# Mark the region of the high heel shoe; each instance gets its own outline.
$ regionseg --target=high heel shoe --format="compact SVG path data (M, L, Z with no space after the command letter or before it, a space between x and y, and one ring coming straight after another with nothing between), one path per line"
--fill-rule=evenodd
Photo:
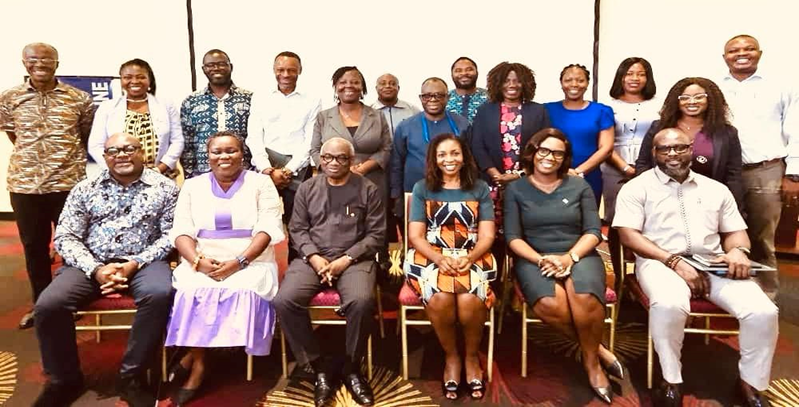
M176 406L180 407L184 406L192 399L193 399L198 389L193 389L177 388L176 392L172 401L174 402Z
M474 400L478 400L483 398L485 394L485 387L484 382L480 379L475 378L468 382L468 387L470 391L469 396ZM474 393L479 392L479 396L476 397Z
M454 380L448 380L442 383L442 388L443 396L447 399L453 401L458 399L460 395L458 392L460 386L459 383Z
M185 369L179 361L169 368L167 375L167 382L179 385L183 384L189 377L191 373L191 370L186 368Z
M624 380L624 367L617 358L612 363L603 367L608 375L618 378L620 380Z
M608 404L611 404L613 395L612 388L609 386L605 387L592 387L592 388L597 396L599 398Z

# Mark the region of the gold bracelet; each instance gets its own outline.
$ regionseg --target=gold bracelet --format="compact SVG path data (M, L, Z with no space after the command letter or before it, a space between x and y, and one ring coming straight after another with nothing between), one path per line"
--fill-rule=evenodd
M199 252L193 261L192 266L193 270L197 270L199 263L203 258L206 258L200 253Z

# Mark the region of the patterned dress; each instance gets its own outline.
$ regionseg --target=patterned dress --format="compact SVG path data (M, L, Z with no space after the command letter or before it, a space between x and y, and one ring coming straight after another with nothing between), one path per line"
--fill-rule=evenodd
M471 190L451 190L429 191L425 186L425 181L421 180L414 187L409 222L425 222L427 226L426 239L436 251L456 256L454 249L463 249L462 255L472 250L477 242L479 221L493 221L494 213L493 203L490 198L488 185L480 179ZM404 269L409 284L426 304L435 293L442 292L459 294L468 293L476 295L490 308L495 299L489 283L495 279L497 271L495 261L491 253L487 252L465 272L452 274L441 272L435 263L425 257L414 249L410 249L407 254Z
M515 107L506 105L501 103L500 132L502 138L501 147L503 154L503 158L502 173L506 174L511 173L517 173L521 170L519 159L521 147L522 111L520 106ZM494 202L495 216L495 222L499 236L503 234L503 216L502 212L503 204L503 190L494 185L490 186L491 197Z
M158 139L154 132L150 112L140 113L132 110L128 110L125 119L125 132L135 136L141 144L144 155L144 164L148 167L153 167L157 164L156 159L159 144Z

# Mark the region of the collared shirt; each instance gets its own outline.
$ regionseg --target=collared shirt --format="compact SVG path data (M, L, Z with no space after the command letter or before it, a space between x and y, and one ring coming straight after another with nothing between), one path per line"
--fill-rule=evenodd
M393 141L394 134L399 124L406 119L420 112L420 110L413 105L402 100L398 100L393 106L386 106L378 99L371 107L377 110L381 111L388 124L392 139Z
M734 197L726 186L705 176L690 171L687 179L681 184L667 175L657 167L643 173L625 184L618 193L613 228L623 227L638 230L648 239L664 250L672 253L695 254L709 254L722 252L720 233L727 233L746 229L746 224L738 211Z
M449 99L446 108L447 111L453 112L461 115L467 118L471 124L479 107L487 101L488 97L486 89L481 88L477 88L475 93L468 95L459 95L455 89L449 91ZM464 103L466 107L464 110Z
M778 82L757 72L740 82L728 73L719 84L732 113L732 124L737 128L742 150L743 164L751 164L785 157L787 165L786 174L799 174L799 93L789 87L783 82Z
M165 258L172 246L167 236L172 226L178 193L178 189L174 182L153 170L145 168L140 178L127 186L120 185L105 168L97 176L81 181L69 194L57 226L54 241L56 250L64 258L65 264L80 269L87 274L111 259L136 259L140 266Z
M662 105L662 101L654 99L631 103L623 101L619 99L609 99L607 105L613 109L615 125L614 150L629 164L634 164L639 154L642 142L652 123L660 118L659 111ZM608 168L615 168L606 162L601 164L603 172Z
M85 177L86 151L83 144L90 132L94 113L94 108L91 97L87 93L59 81L54 89L43 92L36 90L28 80L26 83L7 90L0 95L0 131L13 132L16 137L13 151L10 157L7 181L9 191L13 193L28 194L43 194L68 191Z
M249 135L247 143L253 155L253 164L259 172L272 166L265 148L273 150L278 153L292 157L284 167L294 173L303 168L309 163L310 148L314 125L318 114L321 110L321 100L310 96L304 92L293 91L286 96L277 89L269 93L257 93L253 98L251 117L248 128Z
M252 92L232 85L227 94L220 98L215 95L209 87L195 92L186 98L181 106L180 117L185 143L181 158L181 163L188 178L210 171L206 143L210 136L220 131L232 131L246 140L248 136L247 127L251 109ZM250 157L249 152L245 152L245 168L249 167Z

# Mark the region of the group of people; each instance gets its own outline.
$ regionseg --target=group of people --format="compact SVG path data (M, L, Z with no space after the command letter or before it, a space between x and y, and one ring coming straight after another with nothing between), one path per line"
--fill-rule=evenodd
M359 370L375 307L373 288L386 263L388 242L400 219L408 218L408 245L404 267L408 284L420 296L446 355L442 391L449 400L460 397L462 374L469 397L480 399L486 393L478 352L485 320L496 299L490 284L502 270L496 259L512 255L515 275L525 299L538 317L581 345L583 366L596 395L609 404L613 398L608 376L624 377L624 367L601 343L605 304L605 269L596 249L602 238L598 206L603 198L611 246L625 245L637 254L637 276L651 303L650 327L665 379L656 398L661 405L681 405L680 347L690 298L706 297L739 319L741 326L740 390L748 405L766 405L759 393L767 388L777 333L776 272L758 275L762 290L749 276L749 258L775 267L774 236L781 209L781 194L799 194L799 141L796 108L799 98L756 70L762 52L755 37L740 34L725 43L723 56L730 73L719 82L693 77L678 81L658 104L652 66L643 58L625 58L615 74L608 105L585 100L590 74L583 65L568 64L559 75L565 99L545 104L534 102L536 83L533 71L523 64L502 62L489 71L486 89L477 88L477 63L461 56L450 67L455 90L440 78L430 77L421 84L421 111L398 97L399 79L387 73L376 80L377 103L365 106L366 80L356 66L342 66L331 76L336 106L322 111L320 100L296 89L303 65L297 53L281 52L274 59L275 91L256 94L232 84L233 63L225 52L214 48L205 54L201 65L209 85L187 97L179 108L155 97L156 78L147 61L133 58L120 66L123 95L94 108L90 96L56 79L58 52L49 44L33 43L22 49L29 80L0 94L0 126L16 147L10 158L8 182L36 307L19 322L22 329L35 325L48 382L35 406L68 406L83 390L72 313L95 298L126 292L135 299L138 309L120 373L119 396L133 406L153 405L154 397L144 387L142 375L166 328L166 345L182 349L169 368L169 379L178 386L172 399L183 405L194 397L204 378L207 348L243 346L250 355L268 355L277 318L298 362L315 371L315 403L324 405L342 381L359 404L372 405L375 397ZM341 314L347 319L344 367L319 351L307 310L310 299L326 285L341 294ZM698 272L678 256L685 254L714 254L730 268L726 279ZM273 246L284 240L288 229L290 266L280 282ZM49 245L55 224L54 246L65 262L51 282ZM85 179L86 152L103 167L99 175ZM165 259L174 247L181 259L173 272ZM458 354L458 324L464 339L464 357ZM182 174L185 179L180 190L173 180ZM404 194L412 193L407 215Z

